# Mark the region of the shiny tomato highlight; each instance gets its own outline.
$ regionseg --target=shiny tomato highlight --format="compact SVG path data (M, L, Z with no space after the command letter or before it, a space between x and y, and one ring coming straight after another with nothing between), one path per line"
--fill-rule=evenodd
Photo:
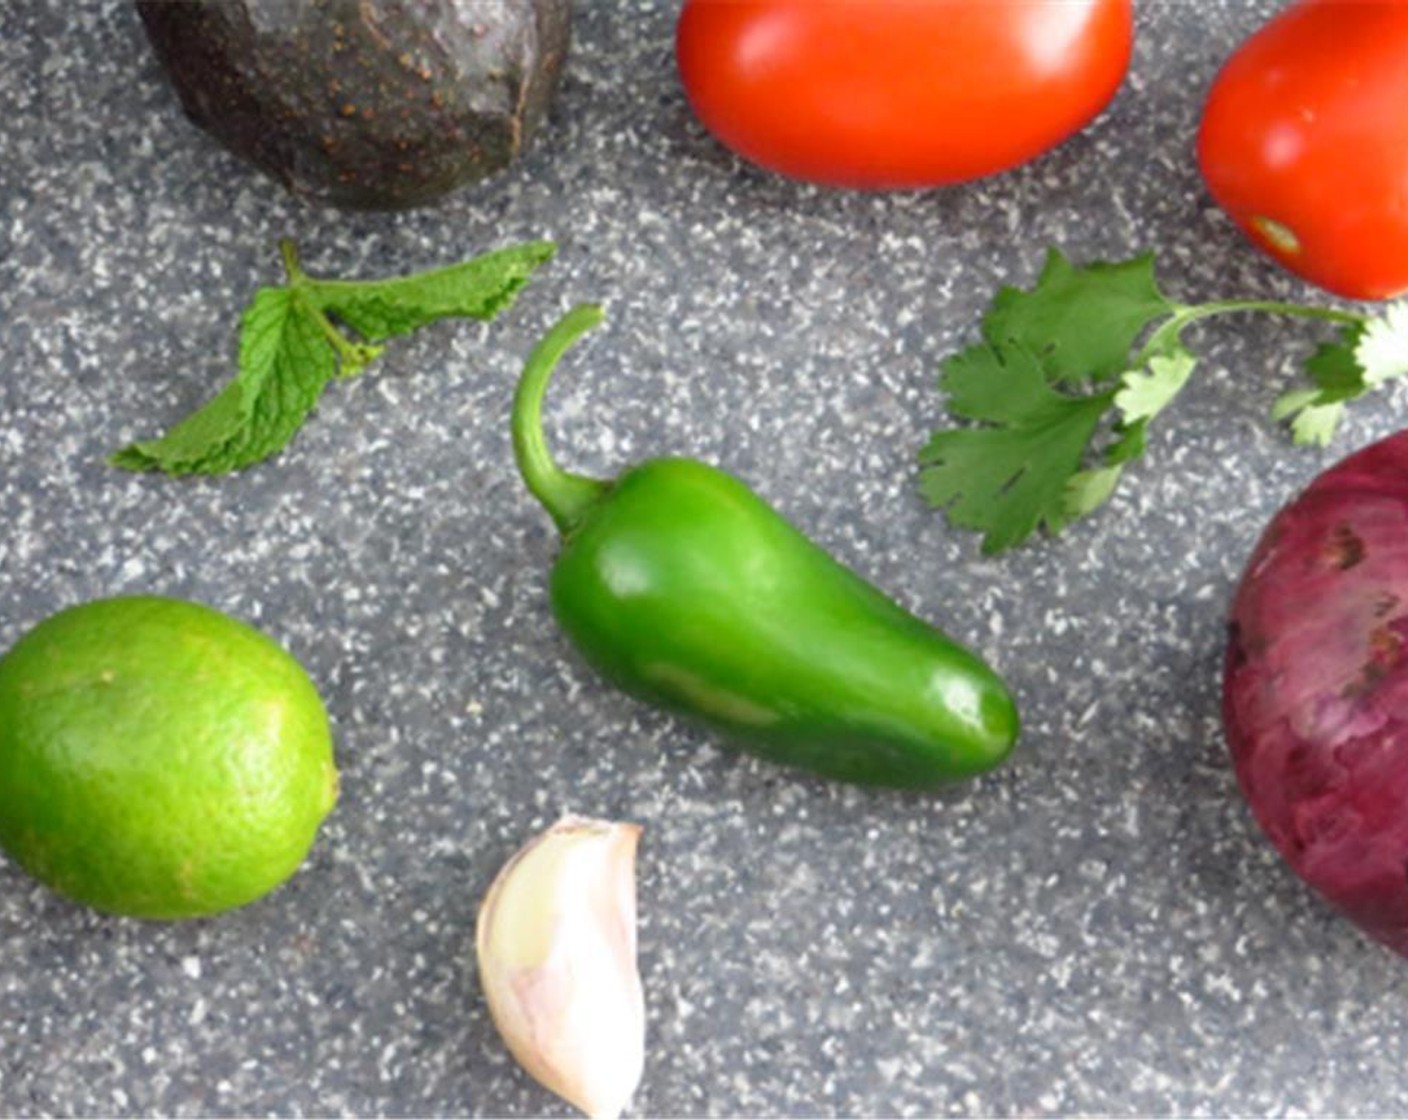
M1201 169L1212 196L1254 243L1297 275L1335 294L1362 300L1381 300L1408 291L1408 3L1403 0L1301 0L1273 19L1237 49L1214 81L1204 110L1197 147Z
M979 178L1022 164L1063 141L1098 115L1118 89L1129 63L1132 45L1132 0L686 0L677 28L676 53L685 91L699 119L723 143L763 167L803 180L836 186L873 189L930 187Z

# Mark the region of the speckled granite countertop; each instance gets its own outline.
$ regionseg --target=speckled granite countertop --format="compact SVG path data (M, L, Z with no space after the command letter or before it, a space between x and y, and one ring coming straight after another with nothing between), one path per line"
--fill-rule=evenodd
M1030 280L1050 242L1086 259L1157 245L1174 294L1309 294L1248 251L1202 193L1189 148L1203 93L1223 54L1274 6L1273 0L1145 0L1131 79L1098 125L1037 164L989 182L939 193L865 196L800 187L749 169L712 143L687 113L672 67L673 0L585 0L566 81L547 135L518 170L435 208L397 216L352 216L303 206L239 165L184 122L127 5L42 1L0 10L0 647L59 606L139 590L196 598L255 622L290 647L320 684L334 720L344 793L301 874L270 898L216 920L168 926L107 918L62 901L0 863L0 1113L568 1114L506 1059L479 998L469 944L476 902L504 857L564 809L643 822L641 954L650 1015L648 1073L633 1110L656 1115L1408 1112L1401 1046L1408 967L1337 919L1281 866L1240 804L1220 736L1217 691L1225 600L1265 516L1334 455L1395 427L1401 396L1358 408L1332 453L1295 452L1263 416L1289 352L1273 322L1222 323L1201 332L1207 364L1112 507L1058 541L990 562L915 497L913 455L940 416L935 362L969 334L996 284ZM712 459L746 478L824 544L909 606L981 648L1015 684L1028 726L1015 762L994 776L936 798L865 792L796 777L719 749L708 737L607 690L571 655L545 608L552 527L513 474L505 413L524 352L561 307L604 298L611 322L552 395L550 433L563 456L594 472L667 450ZM277 269L274 242L296 234L312 269L367 275L429 267L519 239L554 236L563 251L512 311L493 326L443 325L399 346L374 374L334 388L288 454L235 478L177 483L108 470L104 453L167 424L207 397L230 368L232 312Z

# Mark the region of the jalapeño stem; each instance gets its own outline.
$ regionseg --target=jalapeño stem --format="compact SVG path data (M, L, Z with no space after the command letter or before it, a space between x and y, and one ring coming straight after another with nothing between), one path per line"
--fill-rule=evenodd
M609 485L605 482L565 471L556 465L547 447L542 427L542 404L551 377L563 354L578 338L602 322L603 312L598 305L582 304L571 309L548 331L529 356L517 386L512 413L512 433L515 456L519 470L528 488L550 514L561 533L568 534L600 498Z

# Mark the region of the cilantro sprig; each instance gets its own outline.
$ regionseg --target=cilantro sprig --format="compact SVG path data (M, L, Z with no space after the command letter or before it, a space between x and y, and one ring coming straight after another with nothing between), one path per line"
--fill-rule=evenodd
M242 314L236 377L221 392L158 439L133 443L110 456L111 465L134 471L162 471L170 475L219 474L250 466L282 450L299 430L330 382L359 374L383 352L385 342L441 319L460 316L487 322L510 305L538 267L552 258L556 247L550 242L528 243L493 252L447 268L389 279L346 281L311 277L301 268L295 244L285 239L279 243L287 278L282 286L260 288Z
M1053 249L1033 289L1002 288L983 317L981 340L942 362L940 382L951 415L970 424L937 431L921 453L920 491L957 526L984 533L982 551L990 556L1020 544L1039 528L1052 535L1109 500L1128 465L1145 453L1148 427L1176 398L1196 369L1197 357L1183 342L1184 330L1201 320L1225 314L1255 312L1315 319L1338 325L1335 339L1321 344L1304 364L1309 384L1283 393L1271 408L1274 419L1289 423L1295 443L1325 445L1332 437L1347 403L1389 380L1408 376L1408 301L1392 305L1377 317L1329 307L1257 300L1228 300L1188 306L1168 299L1157 286L1153 255L1077 267Z

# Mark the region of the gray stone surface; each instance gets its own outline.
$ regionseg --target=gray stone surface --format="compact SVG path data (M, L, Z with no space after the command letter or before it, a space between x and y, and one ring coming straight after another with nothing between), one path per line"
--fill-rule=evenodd
M107 918L67 903L0 863L0 1114L568 1114L507 1060L479 999L469 942L476 903L503 858L565 809L642 821L641 955L650 1013L648 1070L633 1110L652 1115L1401 1113L1408 1110L1401 1031L1408 967L1339 920L1282 867L1242 807L1219 733L1218 682L1225 600L1264 518L1329 459L1396 426L1401 395L1358 406L1334 450L1297 452L1264 416L1308 330L1264 321L1221 322L1198 332L1206 363L1113 506L1064 537L991 562L915 497L913 456L942 413L933 382L937 359L970 336L995 285L1031 279L1049 243L1083 259L1157 247L1174 295L1313 295L1247 249L1203 193L1190 148L1203 93L1222 56L1276 5L1270 0L1143 2L1130 80L1100 122L1053 154L1002 178L941 192L873 196L800 187L749 168L715 145L689 115L672 67L673 0L585 0L567 78L547 134L518 169L432 209L395 216L342 214L297 204L185 123L127 5L43 2L0 7L0 648L53 610L88 598L138 590L197 598L262 626L300 657L322 689L334 720L344 793L302 872L274 896L220 919L168 926ZM1028 721L1020 752L1004 771L938 797L862 792L782 773L608 690L575 659L550 620L543 587L554 535L513 472L505 417L519 360L558 310L579 299L605 299L611 319L553 391L549 434L563 457L594 473L661 451L702 456L744 476L826 546L912 608L979 647L1015 684ZM236 478L176 482L107 469L105 452L163 427L206 398L231 369L234 313L258 284L276 278L278 236L296 235L312 269L366 275L433 266L527 237L554 236L562 255L497 324L447 324L394 347L372 374L333 389L289 452Z

